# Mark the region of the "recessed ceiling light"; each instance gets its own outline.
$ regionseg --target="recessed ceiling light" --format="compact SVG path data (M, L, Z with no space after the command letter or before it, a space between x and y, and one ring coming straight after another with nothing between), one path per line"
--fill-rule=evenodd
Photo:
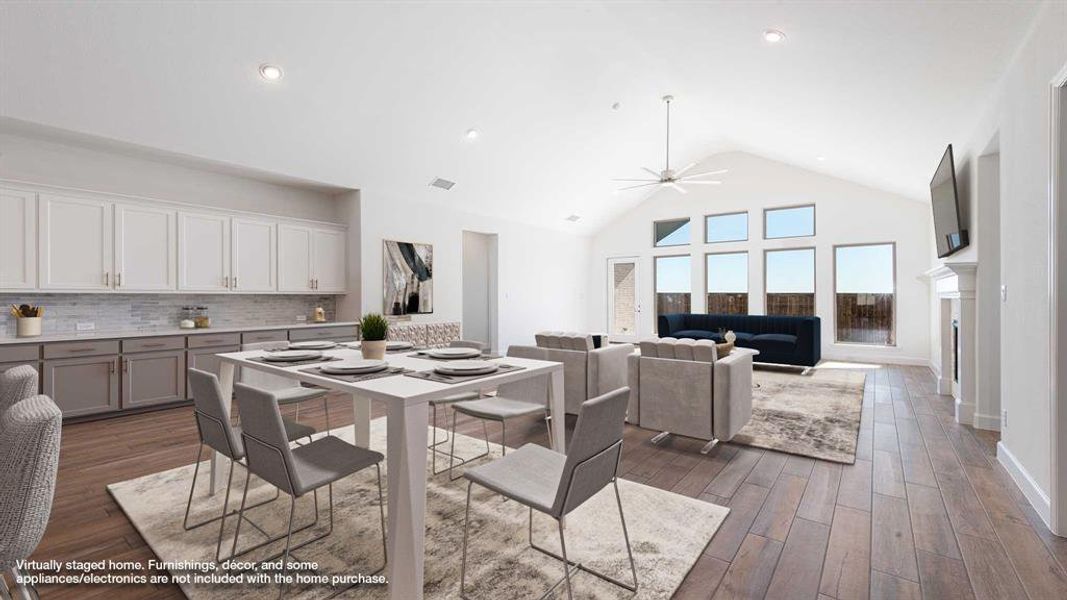
M264 80L271 81L275 81L280 80L283 76L283 71L281 67L274 65L264 64L259 67L259 74Z
M772 44L776 44L784 41L786 38L785 34L782 31L773 29L768 29L763 32L763 37L765 41Z
M466 135L467 139L473 140L478 138L480 134L477 130L472 128L472 129L467 130Z
M572 214L565 218L566 221L572 222L576 222L580 220L582 218L578 215L576 214Z
M614 102L611 107L612 109L617 111L618 110L621 108L621 103L619 102Z
M819 156L815 159L821 162L825 161L827 157L823 156Z

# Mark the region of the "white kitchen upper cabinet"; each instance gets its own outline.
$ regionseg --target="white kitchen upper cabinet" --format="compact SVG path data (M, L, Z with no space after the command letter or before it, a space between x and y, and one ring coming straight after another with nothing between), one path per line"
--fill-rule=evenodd
M311 265L312 249L311 251L312 232L309 228L286 225L278 225L278 291L297 292L306 292L311 291L311 282L312 276Z
M314 290L322 292L344 292L346 288L346 235L344 231L315 229L312 233L312 276Z
M113 240L112 223L113 203L95 199L45 194L40 194L38 201L38 221L39 288L49 289L110 290L113 282L112 261Z
M276 271L276 225L272 222L241 218L234 218L232 228L232 287L233 291L258 292L271 292L277 290Z
M31 289L37 286L36 254L37 250L37 197L35 193L10 189L0 188L0 289Z
M231 254L230 236L231 230L230 217L226 216L178 212L178 286L180 290L222 292L229 291L231 284L230 262Z
M148 206L115 205L115 251L114 288L118 290L139 291L164 291L175 290L177 286L177 258L176 211Z

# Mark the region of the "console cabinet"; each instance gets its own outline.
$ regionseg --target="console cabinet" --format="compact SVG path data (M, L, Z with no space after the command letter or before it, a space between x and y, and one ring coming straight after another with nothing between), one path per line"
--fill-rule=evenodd
M117 411L120 407L119 401L118 354L97 356L49 360L44 360L42 371L43 393L53 399L63 412L64 417L75 417Z

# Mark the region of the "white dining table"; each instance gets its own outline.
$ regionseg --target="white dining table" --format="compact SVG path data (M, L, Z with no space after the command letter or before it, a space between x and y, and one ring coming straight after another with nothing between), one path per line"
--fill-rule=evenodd
M357 446L368 447L370 442L371 401L385 402L387 409L387 546L389 558L387 568L390 597L394 600L417 600L423 598L425 542L425 517L428 447L428 402L461 392L493 388L502 384L534 377L546 377L548 381L548 400L551 414L560 416L550 420L552 447L565 453L565 430L562 363L512 357L492 359L499 362L522 367L486 377L472 377L471 381L449 384L411 377L402 374L359 382L349 382L302 371L316 365L287 366L283 363L268 363L250 360L265 355L264 350L218 354L221 360L219 377L224 398L231 398L236 367L259 370L351 395L354 411L354 439ZM391 366L423 371L431 370L442 362L415 356L413 351L387 354L385 358ZM211 458L211 493L224 486L225 457L217 453ZM341 346L323 353L345 359L362 359L360 351Z

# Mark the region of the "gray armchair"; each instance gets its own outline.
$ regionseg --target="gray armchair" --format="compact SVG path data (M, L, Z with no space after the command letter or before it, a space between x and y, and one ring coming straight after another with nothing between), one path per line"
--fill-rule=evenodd
M591 335L565 332L542 332L535 335L536 347L523 346L529 350L528 357L564 363L564 387L565 411L569 414L577 414L583 402L623 387L627 386L627 358L634 350L633 344L612 344L595 349ZM629 414L627 418L633 423L636 419L636 414Z
M630 408L639 414L639 423L642 428L662 431L653 441L658 441L669 433L710 441L703 451L707 452L718 441L729 441L750 420L752 408L752 353L736 350L718 359L715 343L708 340L676 339L667 337L640 343L640 354L630 358Z
M0 413L0 479L0 570L17 574L16 562L30 557L42 538L49 520L54 493L60 448L62 413L51 399L43 395L36 395L19 401ZM29 592L24 586L21 590L29 597ZM0 592L4 591L0 578Z
M0 372L0 414L16 403L26 398L34 396L39 392L39 381L38 372L30 365L20 365Z

